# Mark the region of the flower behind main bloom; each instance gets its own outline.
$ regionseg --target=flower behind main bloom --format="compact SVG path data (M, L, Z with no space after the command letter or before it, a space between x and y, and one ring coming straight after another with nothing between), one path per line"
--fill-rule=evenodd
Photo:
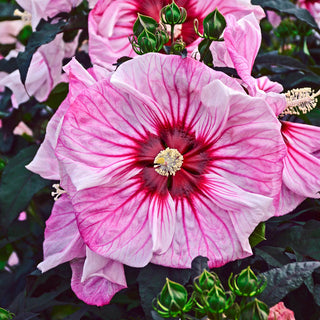
M163 1L157 0L120 0L116 1L106 0L99 0L94 8L89 15L89 54L93 63L103 66L109 69L114 69L113 64L122 56L136 56L127 37L133 33L133 26L138 13L149 16L160 22L160 10L166 5L172 2L168 0ZM217 8L224 15L233 15L238 19L252 12L253 12L258 20L264 17L264 12L261 7L252 5L249 0L213 0L209 1L205 0L176 0L176 4L180 7L184 7L187 12L187 19L183 25L176 25L175 30L177 37L181 37L186 44L189 52L193 51L199 43L201 39L198 38L194 30L194 19L199 19L200 32L202 32L202 21L208 14Z

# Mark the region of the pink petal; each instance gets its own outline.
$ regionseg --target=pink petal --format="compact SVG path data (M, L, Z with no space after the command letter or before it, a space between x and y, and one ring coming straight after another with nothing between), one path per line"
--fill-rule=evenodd
M157 103L166 115L171 126L179 126L187 128L195 133L196 138L209 140L218 135L219 128L223 127L223 124L228 114L228 107L226 102L219 98L219 94L213 96L224 105L220 107L218 103L211 103L209 108L199 100L203 87L215 79L219 79L236 90L242 90L235 80L222 73L214 72L204 65L190 58L182 59L177 56L168 56L150 53L127 62L116 71L111 78L111 83L117 87L127 91L130 94L139 97L145 95L149 97L151 103ZM206 98L202 97L207 101L210 97Z
M116 90L109 84L109 80L104 80L87 90L76 99L67 112L64 121L57 146L56 153L77 190L87 188L108 182L118 184L120 178L133 176L140 170L133 165L138 144L151 134L156 134L159 123L165 123L161 108L156 105L149 105L144 101Z
M312 153L316 152L320 150L320 127L309 125L298 123L283 121L281 121L282 126L281 130L283 135L290 145L293 145L303 150L308 153Z
M50 217L46 223L44 246L44 261L39 264L38 268L43 272L53 268L58 265L76 258L85 256L85 246L78 230L73 207L72 208L71 202L67 195L62 195L55 203Z
M49 122L47 126L45 139L32 162L26 166L27 169L36 173L47 179L60 180L59 164L54 150L56 148L57 142L64 116L69 107L69 101L73 102L76 97L86 88L92 85L96 82L94 78L73 58L64 68L69 77L69 93L67 98L62 103Z
M279 206L278 210L275 215L277 216L281 216L291 212L292 211L298 207L306 198L307 197L298 194L292 191L284 184L282 185L279 202Z
M201 187L202 193L193 195L189 198L181 199L177 199L176 203L177 217L176 229L172 244L167 252L159 255L155 253L152 260L153 263L174 267L187 268L191 266L191 262L196 256L201 255L209 258L209 267L218 267L232 260L244 258L252 253L248 240L249 236L260 221L268 219L272 214L271 206L272 199L246 192L227 180L214 174L210 174L205 176Z
M141 181L137 178L132 178L117 188L113 188L101 186L80 191L73 197L73 203L77 213L78 226L81 234L90 249L100 255L134 267L143 267L151 260L153 243L148 219L153 216L151 211L155 203L147 193L140 190ZM163 216L164 222L167 222L168 216ZM163 211L166 215L165 208L165 204L163 204ZM169 218L171 218L172 213L168 213ZM159 228L161 232L161 226Z
M227 50L240 77L249 87L249 92L255 94L256 90L255 83L251 76L251 72L253 64L261 44L261 33L259 23L253 14L251 14L237 21L236 21L234 17L229 17L227 26L224 33L224 38Z
M269 107L262 98L253 98L245 94L234 92L229 97L230 110L229 117L219 139L215 143L212 148L213 166L212 171L228 179L247 191L260 194L267 196L274 197L280 192L283 165L282 160L286 152L282 137L280 133L280 123L274 115ZM226 88L226 92L231 90Z
M78 259L74 260L70 263L72 270L72 274L71 287L77 297L87 303L87 304L101 306L108 304L114 295L119 291L126 288L125 276L124 275L123 265L118 262L103 258L104 260L104 265L101 264L101 268L94 273L87 279L83 281L82 279L85 266L89 258L85 259Z
M287 149L288 153L284 161L283 181L286 186L292 191L302 196L313 198L319 198L320 184L319 176L320 160L312 155L308 153L301 148L292 144L287 144Z

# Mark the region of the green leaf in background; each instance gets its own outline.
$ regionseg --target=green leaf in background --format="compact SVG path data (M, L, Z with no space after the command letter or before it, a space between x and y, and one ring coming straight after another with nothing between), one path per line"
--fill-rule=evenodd
M69 90L68 83L62 82L61 82L52 90L48 98L44 103L46 105L56 110L60 105L62 101L66 98L67 95Z
M254 247L261 242L265 240L266 240L265 235L265 223L263 222L261 222L255 229L251 235L250 234L249 241L250 245L252 248Z
M320 262L309 261L307 262L299 262L291 263L280 268L272 269L261 274L267 278L268 285L265 290L259 295L259 299L265 302L270 306L274 305L280 301L290 292L300 287L307 278L312 274L314 270L320 267Z
M0 6L0 21L13 20L20 20L20 17L18 17L14 16L14 10L18 8L18 6L10 3L2 3L1 1Z
M251 0L252 4L257 5L259 5L265 9L275 11L293 16L309 25L313 28L319 30L317 24L314 19L308 11L304 9L298 7L293 3L288 0Z
M21 79L22 83L25 84L27 74L31 60L33 55L40 46L48 43L54 40L57 34L62 32L63 28L66 24L66 21L61 20L55 24L51 24L47 22L42 19L38 25L36 31L31 34L24 52L20 52L17 58L17 61Z
M31 172L24 167L31 162L37 150L37 146L32 146L22 150L14 157L8 161L8 163L3 171L0 186L0 223L2 227L7 228L11 223L27 206L34 194L51 183L51 181L43 179L38 175Z

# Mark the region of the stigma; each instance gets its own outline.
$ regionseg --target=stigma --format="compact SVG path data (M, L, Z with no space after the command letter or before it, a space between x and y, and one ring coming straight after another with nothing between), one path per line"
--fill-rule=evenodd
M177 149L172 149L168 147L164 150L160 151L158 155L155 157L154 161L154 165L155 171L159 174L163 176L175 175L177 171L181 169L183 162L183 157Z

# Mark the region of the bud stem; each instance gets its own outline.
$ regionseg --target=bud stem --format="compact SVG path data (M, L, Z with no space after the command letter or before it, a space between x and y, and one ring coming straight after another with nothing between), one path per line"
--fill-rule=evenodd
M202 54L199 61L200 61L201 63L207 54L209 50L211 43L212 45L213 40L209 40L204 51L203 56Z

